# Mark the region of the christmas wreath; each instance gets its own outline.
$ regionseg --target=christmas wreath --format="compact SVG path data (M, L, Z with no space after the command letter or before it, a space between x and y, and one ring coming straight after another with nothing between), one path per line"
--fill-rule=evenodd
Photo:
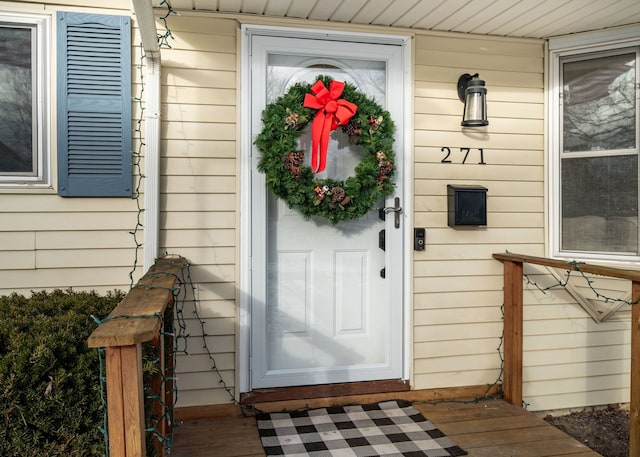
M276 196L286 201L290 208L296 208L304 217L323 216L333 224L362 217L384 197L392 194L394 185L392 179L395 173L393 146L394 125L389 114L372 99L358 91L353 85L333 80L321 75L313 85L300 83L294 85L282 96L265 108L262 114L263 129L254 141L261 154L257 169L266 175L266 184ZM325 169L327 148L331 132L339 127L348 135L350 144L361 146L364 152L361 160L355 168L355 174L343 181L329 178L321 179L315 175ZM300 150L299 139L310 123L312 136L311 167L304 164L305 151Z

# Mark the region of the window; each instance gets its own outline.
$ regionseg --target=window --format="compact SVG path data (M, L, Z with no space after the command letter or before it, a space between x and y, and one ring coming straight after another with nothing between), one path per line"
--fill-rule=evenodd
M19 16L0 13L0 186L33 185L48 185L48 98L45 78L48 73L45 41L48 34L48 18L44 16Z
M595 258L617 260L640 260L638 220L639 186L638 156L639 152L638 81L640 48L637 43L620 46L603 45L565 51L551 51L551 88L550 147L553 189L551 202L555 229L552 233L551 242L555 255L582 258Z

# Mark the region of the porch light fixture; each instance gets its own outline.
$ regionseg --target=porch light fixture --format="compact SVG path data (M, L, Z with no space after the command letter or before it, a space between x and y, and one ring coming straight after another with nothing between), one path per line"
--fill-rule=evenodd
M489 124L487 117L486 95L487 91L485 87L485 81L480 79L478 73L471 75L466 73L461 75L458 81L457 87L459 99L464 103L463 119L460 126L469 127L476 127L485 126Z

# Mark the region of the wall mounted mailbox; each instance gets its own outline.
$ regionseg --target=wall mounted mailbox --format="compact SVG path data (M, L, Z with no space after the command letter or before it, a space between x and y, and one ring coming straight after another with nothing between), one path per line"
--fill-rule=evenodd
M450 227L469 226L487 226L487 211L486 198L487 188L481 186L471 185L447 185L448 211L448 224Z

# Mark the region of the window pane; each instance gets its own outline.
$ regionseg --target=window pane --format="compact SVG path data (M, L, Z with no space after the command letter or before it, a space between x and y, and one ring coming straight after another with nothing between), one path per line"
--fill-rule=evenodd
M0 27L0 173L4 174L31 175L35 171L33 143L33 88L32 57L32 28Z
M637 155L625 155L588 158L572 158L562 160L562 250L628 253L638 253L638 187L637 183L638 171Z
M635 63L636 53L625 54L563 63L563 152L623 149L634 149L636 145L636 107L635 86L636 78Z

